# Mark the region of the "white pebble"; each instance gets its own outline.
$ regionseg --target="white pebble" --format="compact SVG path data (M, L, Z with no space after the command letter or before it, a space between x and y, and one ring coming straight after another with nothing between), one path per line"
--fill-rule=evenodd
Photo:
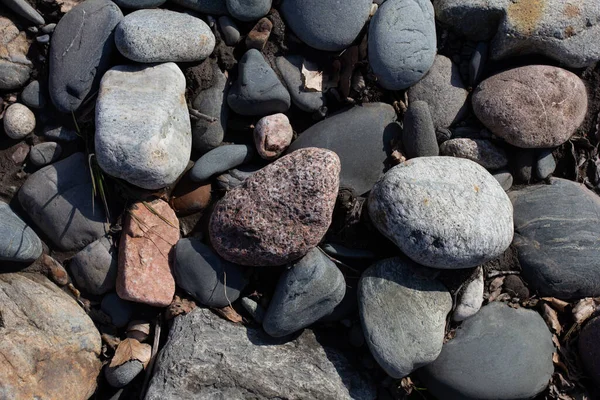
M480 310L483 300L484 285L483 272L482 268L478 266L476 278L467 284L467 285L461 296L460 300L453 314L453 319L456 321L462 321L474 315Z
M9 137L13 139L21 139L32 133L36 125L35 115L29 108L24 105L16 103L8 107L4 116L4 130Z

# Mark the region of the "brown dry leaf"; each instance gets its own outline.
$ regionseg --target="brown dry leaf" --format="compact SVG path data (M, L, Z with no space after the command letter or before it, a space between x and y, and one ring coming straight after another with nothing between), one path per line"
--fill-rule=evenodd
M566 308L570 305L568 302L552 297L544 297L541 299L548 303L556 310L560 312L565 312Z
M56 0L57 4L58 4L60 5L60 9L62 13L66 13L83 1L84 0Z
M590 318L595 311L597 306L595 299L591 298L582 299L574 306L572 311L575 322L580 325L584 323L588 318Z
M165 319L168 321L179 315L186 314L192 311L196 306L195 302L181 297L176 294L172 302L168 307L165 314Z
M119 338L109 334L105 333L104 332L101 336L102 341L107 344L107 346L113 350L115 350L121 342Z
M218 309L219 308L213 308L213 310L219 314L219 315L228 320L235 323L242 323L243 320L241 316L230 306L226 306L226 307Z
M505 277L506 276L500 276L493 279L489 286L489 293L490 291L489 300L490 302L495 301L501 293L502 291L502 287Z
M558 320L558 315L556 311L551 307L547 304L545 302L542 306L543 316L546 323L551 330L559 336L562 332L562 328L560 323Z
M144 344L132 338L125 338L118 346L114 356L110 363L109 367L116 367L125 363L131 360L138 360L146 367L151 358L152 348L149 344Z

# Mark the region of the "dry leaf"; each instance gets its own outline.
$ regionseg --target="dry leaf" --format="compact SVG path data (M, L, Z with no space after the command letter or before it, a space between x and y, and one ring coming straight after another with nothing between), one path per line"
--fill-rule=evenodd
M224 318L232 322L237 323L242 323L243 320L241 316L230 306L226 306L226 307L218 309L216 308L212 309Z
M583 298L574 306L572 311L574 319L577 324L583 324L586 320L590 318L595 311L597 304L594 298Z
M146 367L151 358L152 348L149 344L144 344L132 338L126 338L120 343L110 364L109 367L116 367L125 363L131 360L138 360Z
M556 310L560 312L565 312L566 308L570 305L568 302L552 297L544 297L541 299L548 303Z
M489 293L490 291L489 300L490 302L495 301L501 293L502 289L502 286L505 278L504 276L500 276L493 279L489 286Z
M119 338L109 334L105 333L104 332L101 336L102 341L107 344L107 346L113 350L115 350L118 346L120 342Z
M167 309L165 315L165 320L170 320L175 317L179 315L186 314L192 311L196 306L195 302L181 297L177 295L175 295L174 299Z
M415 387L415 386L410 377L403 377L400 383L400 387L404 390L407 395L410 395L413 391Z
M302 66L302 74L304 85L304 89L308 91L321 92L323 91L323 79L324 81L323 71L319 71L318 65L305 60Z
M562 328L560 323L558 320L558 315L556 311L551 307L547 304L545 302L542 306L543 316L546 323L551 330L559 336L562 332Z
M60 9L62 13L66 13L83 1L84 0L56 0L57 4L61 5L60 6Z

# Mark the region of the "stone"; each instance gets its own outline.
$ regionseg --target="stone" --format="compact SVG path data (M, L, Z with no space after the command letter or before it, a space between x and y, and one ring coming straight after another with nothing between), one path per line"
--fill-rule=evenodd
M472 40L481 41L486 41L492 38L497 31L498 25L503 16L503 8L507 1L505 0L494 0L483 2L475 0L441 0L435 2L435 17L442 23L450 26L461 34Z
M160 6L166 2L166 0L114 0L115 3L120 7L133 9L152 8Z
M369 26L368 42L369 52L369 64L382 87L389 90L400 90L408 88L419 81L426 74L433 64L437 48L435 23L433 6L429 0L387 0L376 12Z
M76 400L87 400L96 390L96 380L102 365L99 358L101 350L101 339L98 331L83 309L70 297L54 284L40 274L15 273L2 273L0 277L0 315L2 315L2 332L0 336L0 354L3 360L3 366L0 370L0 387L2 387L2 396L8 399L65 398Z
M0 89L5 90L11 90L21 88L29 79L33 65L27 57L29 50L30 44L27 39L25 32L19 32L19 29L6 17L0 15Z
M418 82L408 90L409 101L409 105L413 105L415 101L425 101L429 106L435 128L447 128L462 120L466 115L468 111L467 97L468 93L460 75L460 67L445 56L440 55L436 55L432 65L427 74Z
M37 37L36 36L36 41L41 44L46 44L50 42L50 35L48 34L44 34L46 35L41 35Z
M410 261L399 258L391 258L377 262L363 273L358 284L358 301L360 318L366 341L373 356L386 373L393 378L398 379L435 360L441 351L445 333L446 317L452 308L452 297L444 285L432 278L430 271Z
M469 63L469 85L474 88L480 81L488 59L489 47L487 42L479 42L477 45Z
M238 64L239 72L238 78L229 91L227 98L228 103L232 110L241 115L252 116L258 116L285 112L289 109L291 102L289 93L279 80L276 74L266 61L262 54L257 49L250 49L244 55Z
M268 14L271 7L272 0L225 0L229 13L235 18L241 21L255 21Z
M3 119L4 130L7 136L13 139L18 140L23 139L34 131L36 124L36 118L32 111L24 105L17 103L13 103L6 110Z
M277 398L298 399L348 400L352 399L373 400L377 397L374 384L354 367L346 355L334 347L320 344L313 332L308 330L293 341L270 338L261 328L254 328L228 322L215 315L209 309L197 308L188 314L176 317L170 330L168 341L158 356L146 396L146 400L209 398L241 399L250 397L257 400L264 400Z
M257 23L247 35L245 40L246 48L251 49L256 49L259 51L263 50L270 36L273 27L273 23L269 19L265 17L260 19Z
M276 65L291 96L291 101L302 111L313 113L319 111L325 104L325 97L322 91L306 91L304 85L301 70L304 63L304 58L299 55L288 55L276 57Z
M30 175L18 193L18 200L25 211L37 226L55 246L64 251L70 251L79 250L107 233L108 226L103 207L99 198L95 202L92 197L93 189L87 157L84 153L78 152L60 161L45 167Z
M49 23L51 24L47 24L41 28L41 32L44 33L49 34L53 33L55 29L57 24L55 23Z
M460 299L453 313L453 321L462 321L476 314L480 309L483 303L484 287L483 269L479 267L475 271L475 276L471 277L470 281L466 282L466 285L460 296Z
M369 191L385 170L385 161L392 151L390 142L400 136L401 128L396 122L396 113L392 106L382 103L368 103L336 114L312 126L302 133L291 145L288 152L308 147L316 147L332 150L339 156L342 167L340 178L340 184L341 188L349 189L357 195L361 195Z
M535 151L530 149L518 149L513 153L512 167L515 173L514 175L520 183L528 183L532 180L533 172L536 162L535 155Z
M516 298L520 300L526 300L530 297L530 293L528 289L524 284L521 278L515 275L509 275L504 278L503 291L511 296L511 298Z
M481 82L474 92L472 101L475 114L482 123L495 134L515 146L523 148L546 148L559 146L568 140L583 121L586 115L588 103L586 89L580 78L573 73L557 67L542 65L529 65L502 72Z
M600 339L600 317L595 317L587 322L579 335L578 344L578 350L581 361L588 375L597 386L600 386L600 352L597 346L597 344Z
M507 191L512 187L513 181L513 177L511 173L507 170L499 170L494 173L493 176L496 179L503 189L503 190Z
M225 42L227 46L235 46L240 40L240 33L238 28L234 20L228 16L221 16L218 20L219 26Z
M225 15L229 14L225 0L171 0L171 2L190 9L204 14L215 15Z
M313 248L303 257L294 263L290 268L285 270L280 277L263 322L263 328L270 336L278 337L286 336L309 326L323 317L330 314L345 296L346 284L343 274L333 262L317 248Z
M242 271L239 266L223 260L197 238L186 238L178 241L175 248L175 261L174 272L176 284L189 294L201 304L210 307L223 308L236 301L247 283Z
M30 150L30 146L24 142L20 142L14 147L15 149L11 156L12 161L17 165L21 165L26 159L29 154Z
M227 191L239 186L249 177L254 173L262 168L262 166L251 164L246 164L234 169L230 170L223 174L218 176L216 180L217 186L222 189Z
M192 142L193 148L202 152L206 152L217 147L222 143L227 126L227 122L229 117L229 108L226 100L229 89L227 77L218 67L213 68L214 86L200 92L193 101L193 108L203 114L211 117L215 120L208 120L204 118L197 119L193 125L192 130Z
M185 98L186 81L183 74L174 62L165 64L118 66L109 70L102 79L96 109L96 129L95 140L96 158L103 171L112 176L123 179L132 184L145 189L155 190L173 184L184 171L190 158L192 141L190 120Z
M131 360L113 368L108 365L104 368L104 374L106 379L110 386L117 388L121 388L125 386L131 382L144 369L143 365L140 361L136 360Z
M42 243L37 235L17 214L13 212L9 205L3 202L0 202L0 240L0 261L13 261L26 263L35 261L42 253Z
M96 93L101 78L110 66L110 60L116 48L114 41L114 30L124 16L118 6L109 0L86 0L73 8L60 19L53 34L49 53L49 91L51 100L59 111L66 113L70 113L78 109L87 97Z
M566 300L600 296L600 243L597 239L600 234L600 198L594 193L581 184L558 178L551 178L549 185L540 185L528 186L512 191L509 195L514 205L515 245L522 270L522 274L527 283L542 296L551 296Z
M32 147L29 154L30 160L33 165L37 167L42 167L58 160L62 154L62 147L58 143L54 142L44 142L36 145Z
M255 126L254 131L254 142L258 153L264 160L272 160L277 158L285 151L292 141L293 135L293 129L287 116L280 113L261 118Z
M133 303L122 299L116 293L112 292L104 296L101 303L101 310L108 315L111 319L112 324L118 328L122 328L126 326L131 319L135 311Z
M10 9L17 14L31 22L32 22L38 25L44 25L45 21L43 17L25 0L2 0L2 4Z
M215 46L215 37L207 24L199 18L187 14L161 9L144 9L135 11L123 18L115 30L115 43L121 54L133 61L144 63L171 62L188 62L204 60L211 54Z
M78 289L82 290L93 295L102 295L114 289L116 284L117 271L118 267L117 262L117 248L109 237L102 237L88 245L74 256L69 263L69 269Z
M262 324L266 313L266 310L259 304L255 301L247 297L245 297L240 300L242 306L252 317L257 323Z
M402 141L407 158L430 156L438 156L440 151L437 140L433 121L428 104L423 101L416 101L411 103L404 115L403 126Z
M554 158L552 149L545 149L538 153L537 158L536 167L535 169L537 178L542 179L542 180L547 178L553 173L556 168L556 162Z
M373 223L381 233L397 245L403 253L420 264L434 268L453 269L474 267L498 257L508 248L513 238L513 207L508 197L497 181L481 166L470 160L441 156L415 158L393 167L377 183L371 192L368 203L369 214Z
M361 32L369 16L372 0L346 0L343 7L339 7L339 3L332 0L285 0L280 7L280 12L284 18L287 26L292 30L295 35L308 45L318 50L331 51L340 51L350 46Z
M41 265L45 268L45 272L50 279L59 286L63 286L69 284L69 276L67 272L60 262L56 260L48 255L44 254L41 259Z
M487 169L494 170L500 169L508 166L508 158L506 152L488 140L482 139L457 138L451 139L443 143L440 147L440 153L445 156L450 156L454 157L465 158L475 162Z
M201 156L192 168L190 175L191 180L195 182L204 182L214 175L222 173L230 169L234 168L251 160L254 155L254 151L251 145L225 145L216 148Z
M46 97L40 85L40 81L34 80L25 87L21 93L21 101L27 106L31 108L39 109L43 109L46 105Z
M444 344L441 354L435 361L422 369L420 375L430 393L437 398L448 400L483 399L525 399L534 397L546 388L554 371L552 356L554 349L551 334L542 318L537 312L523 308L514 309L504 303L494 302L484 307L476 314L462 323L461 327L457 329L455 338Z
M189 172L177 183L177 184L173 191L170 204L173 209L177 214L182 216L189 215L203 211L209 206L211 199L211 193L212 189L210 183L199 185L191 180Z
M175 283L171 268L174 261L174 247L179 239L179 222L174 212L165 201L157 199L150 202L135 203L126 215L119 245L118 270L116 286L119 297L126 300L148 304L157 307L165 307L170 304L175 293Z
M329 227L338 191L340 166L339 158L331 151L314 148L307 148L298 150L279 159L256 172L245 180L242 185L229 191L217 204L211 216L209 228L211 242L217 252L224 258L236 264L255 266L271 266L282 265L303 256L320 242Z
M76 130L63 126L55 126L52 125L44 127L44 135L47 139L52 140L68 142L76 141L79 136Z

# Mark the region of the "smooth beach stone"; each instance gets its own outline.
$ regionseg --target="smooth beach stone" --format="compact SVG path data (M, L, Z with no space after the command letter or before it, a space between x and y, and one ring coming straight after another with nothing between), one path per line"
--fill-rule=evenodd
M474 277L471 277L471 280L463 283L464 289L460 295L459 301L458 301L452 316L454 321L462 321L476 314L481 308L484 298L484 285L485 285L482 267L478 267Z
M42 242L34 231L16 214L12 210L8 204L0 201L0 261L33 262L42 255Z
M224 40L227 46L235 46L240 40L240 32L236 24L233 19L228 16L221 16L218 20L220 30L221 30Z
M505 191L507 191L512 187L513 181L513 177L511 173L507 170L502 170L495 172L493 175L494 177Z
M134 61L143 63L166 62L182 62L201 61L211 54L215 46L215 37L207 24L201 19L184 13L180 13L162 9L145 9L136 11L124 17L115 30L115 42L118 49L124 56Z
M130 383L134 378L142 372L144 368L142 363L136 359L125 362L125 363L115 367L110 367L107 364L104 369L104 374L106 379L110 386L117 388L123 387Z
M392 258L377 262L363 273L359 282L358 295L359 313L366 341L373 356L390 377L398 379L435 360L441 351L445 333L446 317L452 308L452 297L444 285L431 277L432 271L418 265L409 260L398 258Z
M112 324L118 328L122 328L126 326L133 316L135 310L134 307L134 303L121 299L114 291L104 296L101 303L101 310L108 315L111 319Z
M44 25L45 21L38 11L33 8L26 0L2 0L1 3L22 17L38 25Z
M547 149L540 152L537 157L536 167L535 170L537 178L541 179L545 179L549 177L553 173L556 168L556 162L553 154L553 149Z
M263 167L258 165L252 164L245 164L238 167L218 176L216 180L218 187L224 190L230 190L241 185L244 181L254 173Z
M503 168L508 165L508 158L506 152L502 149L494 145L491 141L483 139L455 138L444 142L440 147L440 153L445 156L450 156L468 159L477 163L487 169L495 170Z
M54 142L48 142L42 143L36 145L31 148L29 155L30 160L33 165L39 167L45 166L58 160L62 154L62 147L58 143Z
M29 79L34 64L26 57L29 51L30 45L25 32L20 32L11 20L3 16L0 16L0 89L5 90L11 90L21 88Z
M25 87L21 93L21 101L27 106L31 108L39 109L43 109L46 105L46 98L42 89L39 81L35 80L30 83Z
M429 0L387 0L377 11L371 21L369 28L368 42L369 48L369 64L377 78L380 85L389 90L399 90L407 88L419 81L428 71L433 64L437 49L435 23L433 6Z
M202 152L206 152L217 147L222 143L227 126L229 115L229 109L226 100L229 88L227 77L217 66L213 70L214 83L212 87L202 91L197 95L192 104L193 108L201 113L209 116L215 119L214 121L209 121L203 118L199 118L193 123L192 130L192 144L193 148Z
M113 289L116 285L117 269L117 248L108 237L102 237L88 245L74 256L69 263L69 269L76 284L79 289L94 295L101 295Z
M114 30L124 16L118 6L109 0L86 0L73 8L59 20L52 37L49 53L49 86L50 98L59 111L67 113L77 110L86 98L97 91L100 80L110 66L110 59L116 48L114 41Z
M103 171L112 176L123 179L132 184L145 189L155 190L173 184L184 171L188 163L191 152L192 139L190 118L184 96L186 86L185 77L177 65L173 63L148 65L126 65L113 67L103 76L96 106L96 127L95 142L96 158Z
M14 103L7 108L3 117L3 125L6 135L12 139L19 140L24 138L34 131L36 124L36 119L34 113L29 108L22 104Z
M305 59L299 55L287 55L278 57L275 59L276 65L291 96L291 99L295 106L306 112L315 112L320 110L325 104L325 97L323 92L305 91L303 79L301 71Z
M420 264L434 268L453 269L474 267L498 257L509 247L513 237L513 207L507 195L497 181L483 167L467 159L442 156L414 158L392 168L375 185L370 195L368 204L369 214L373 223L381 233L397 245L403 253Z
M112 0L119 6L125 8L137 9L148 8L158 7L166 2L166 0Z
M546 148L559 146L568 140L584 120L588 105L586 89L581 79L569 71L557 67L542 65L529 65L504 71L481 82L474 92L472 100L474 112L479 120L493 133L516 147L527 148Z
M227 8L231 16L241 21L254 21L259 19L267 14L271 8L272 0L226 0Z
M226 0L170 0L171 2L198 12L211 15L227 15L228 11L227 7Z
M267 116L260 119L255 126L253 135L256 149L259 155L266 160L273 160L280 156L289 146L293 138L293 129L287 116L280 113Z
M213 176L229 170L247 162L252 159L255 153L253 147L249 145L224 145L214 149L201 156L194 165L190 174L191 179L196 182L202 182L207 180Z
M280 7L280 11L285 20L286 24L294 33L300 39L309 46L319 50L330 51L340 51L350 46L361 32L369 16L372 0L345 0L343 6L335 0L284 0Z
M76 140L80 137L76 130L74 129L63 126L50 125L43 128L43 132L45 137L50 140L57 141L71 142Z
M597 345L597 344L600 339L600 317L596 317L589 320L584 326L578 338L578 352L583 365L590 378L592 379L596 386L600 386L600 350Z
M408 158L428 156L435 156L439 155L440 149L437 141L436 134L429 106L426 102L420 101L411 102L404 115L402 141Z

